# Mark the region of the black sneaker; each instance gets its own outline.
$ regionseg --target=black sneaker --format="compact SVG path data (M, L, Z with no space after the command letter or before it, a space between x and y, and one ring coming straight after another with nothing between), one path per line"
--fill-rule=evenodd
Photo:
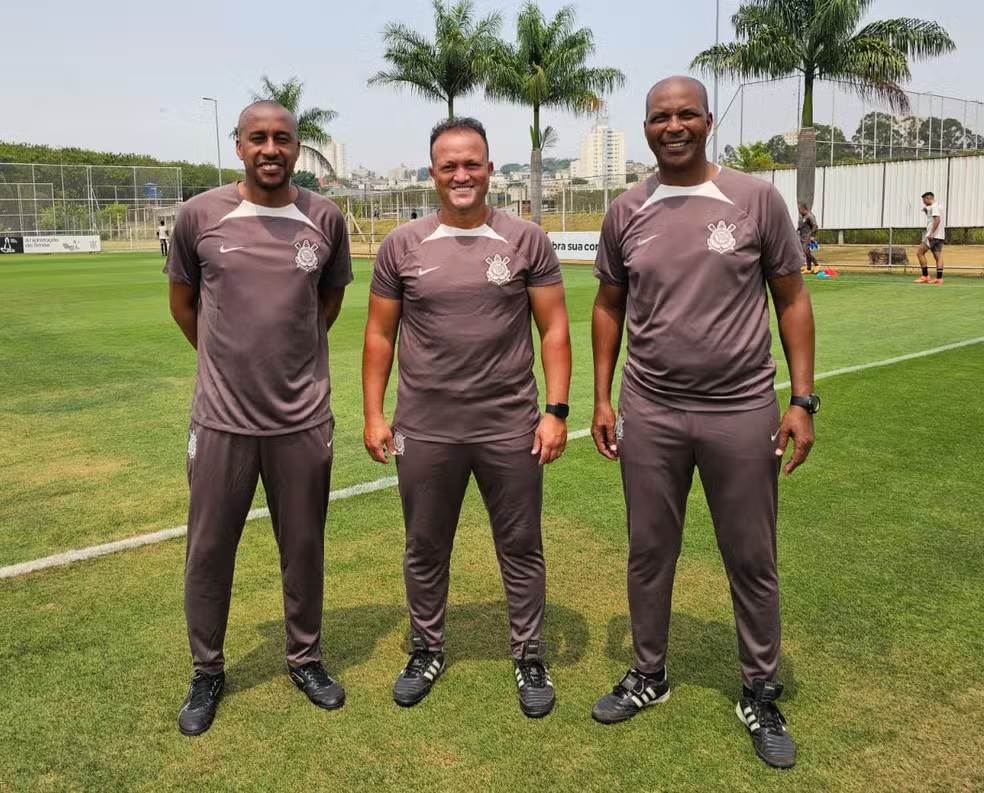
M429 651L423 638L413 633L411 637L411 650L409 660L395 681L394 690L394 701L402 707L410 707L420 702L429 692L434 683L445 669L445 659L442 651Z
M601 697L594 706L592 716L595 720L605 724L616 723L630 719L645 707L669 700L670 688L665 669L654 675L646 675L632 667L611 692Z
M214 719L224 686L224 671L213 675L196 672L193 677L188 694L178 714L178 726L181 733L187 736L199 735L209 729Z
M313 661L296 668L288 667L289 675L294 684L305 694L312 703L319 707L330 710L342 707L345 701L345 692L342 686L329 675L320 661Z
M791 768L795 763L796 746L786 729L786 720L774 703L782 693L783 688L781 684L759 680L754 682L752 690L743 685L743 694L736 706L736 715L749 731L757 754L766 764L778 768Z
M543 642L536 640L524 642L521 660L514 661L514 672L518 689L519 702L522 712L530 718L541 718L549 714L553 708L556 700L553 683L544 662L545 649Z

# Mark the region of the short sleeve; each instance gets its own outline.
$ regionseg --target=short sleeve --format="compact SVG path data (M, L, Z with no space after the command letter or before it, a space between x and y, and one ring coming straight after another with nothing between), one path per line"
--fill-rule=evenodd
M170 281L196 287L200 282L201 274L201 264L197 252L197 226L193 212L186 206L178 212L169 245L168 255L163 272L167 274Z
M762 238L761 255L761 266L766 278L786 276L799 272L803 262L803 248L791 220L784 200L776 188L769 185L764 202L763 213L759 220Z
M540 287L557 284L563 282L559 261L548 235L543 229L535 228L530 245L530 256L527 283L527 287Z
M612 285L626 286L628 282L627 272L623 260L619 238L620 237L615 207L611 207L606 215L603 222L599 245L593 272L598 279Z
M328 227L325 231L326 237L331 241L333 253L330 259L323 268L318 285L319 291L328 289L343 288L353 281L353 275L349 239L345 224L339 213L333 213L329 216Z
M396 300L402 299L403 293L403 285L399 275L399 261L392 234L385 238L379 249L375 260L370 288L371 292L381 297Z
M938 204L933 204L931 208L931 217L942 217L942 210Z

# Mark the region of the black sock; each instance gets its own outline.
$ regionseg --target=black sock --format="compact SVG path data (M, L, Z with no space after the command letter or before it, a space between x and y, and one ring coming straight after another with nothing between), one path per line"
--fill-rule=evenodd
M936 278L940 280L944 279L943 278L943 269L939 267L937 267L936 272Z
M928 277L928 266L922 264L921 268L923 277Z
M663 682L666 678L666 671L665 666L657 671L653 673L649 673L639 672L646 678L658 682Z

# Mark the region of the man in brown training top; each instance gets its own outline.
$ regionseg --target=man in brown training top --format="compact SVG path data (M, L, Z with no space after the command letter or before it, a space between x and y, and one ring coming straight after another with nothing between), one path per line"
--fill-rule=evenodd
M820 404L813 391L814 325L810 300L800 273L803 251L783 200L770 184L706 161L705 142L713 122L703 84L688 77L672 77L656 84L647 95L644 132L659 165L658 173L618 197L605 217L595 270L600 282L593 313L595 401L592 435L602 456L620 460L629 531L628 596L636 663L614 689L596 703L592 716L603 723L622 721L670 695L665 662L674 571L681 544L684 512L695 466L700 474L729 580L738 632L743 689L736 709L760 756L772 766L789 767L795 762L795 748L775 702L783 690L776 677L780 651L779 591L776 564L777 480L783 452L791 437L796 447L784 470L789 474L806 458L814 439L813 417ZM780 421L775 394L766 284L772 294L792 383L792 402ZM617 416L610 403L613 377L625 320L629 341Z
M236 552L258 479L262 478L280 555L286 623L288 672L293 682L318 706L330 709L344 704L344 689L322 667L320 644L323 592L323 543L333 451L333 428L326 334L339 313L345 287L352 279L347 233L341 212L327 199L290 183L299 150L295 117L276 102L261 101L244 108L237 127L236 149L244 167L246 180L209 191L188 201L177 216L167 266L172 316L197 352L197 378L193 400L187 464L190 493L184 603L195 673L177 722L185 735L204 733L212 723L224 685L224 643Z
M444 626L452 545L465 489L473 472L489 513L494 543L506 592L515 675L521 709L530 717L547 716L555 701L552 682L544 663L543 624L545 597L545 573L541 539L542 465L557 459L564 450L571 361L568 320L559 264L547 235L538 226L485 206L492 169L484 127L472 118L451 118L435 127L431 135L431 172L440 202L439 212L399 227L384 240L375 262L364 348L363 376L366 449L374 460L385 464L389 452L395 455L406 528L404 570L411 627L409 660L395 682L394 700L402 706L413 706L425 697L444 668ZM530 322L531 313L540 333L548 404L540 417ZM399 330L399 379L396 411L391 427L384 415L383 399Z

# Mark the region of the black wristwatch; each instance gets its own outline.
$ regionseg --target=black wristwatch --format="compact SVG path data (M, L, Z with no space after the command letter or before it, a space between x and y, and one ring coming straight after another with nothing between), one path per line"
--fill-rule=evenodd
M546 413L551 414L562 420L566 420L569 414L569 405L564 403L557 403L553 404L546 404L544 409Z
M805 409L810 415L814 415L819 412L821 405L821 399L816 393L803 396L791 396L790 403L791 406L798 406Z

